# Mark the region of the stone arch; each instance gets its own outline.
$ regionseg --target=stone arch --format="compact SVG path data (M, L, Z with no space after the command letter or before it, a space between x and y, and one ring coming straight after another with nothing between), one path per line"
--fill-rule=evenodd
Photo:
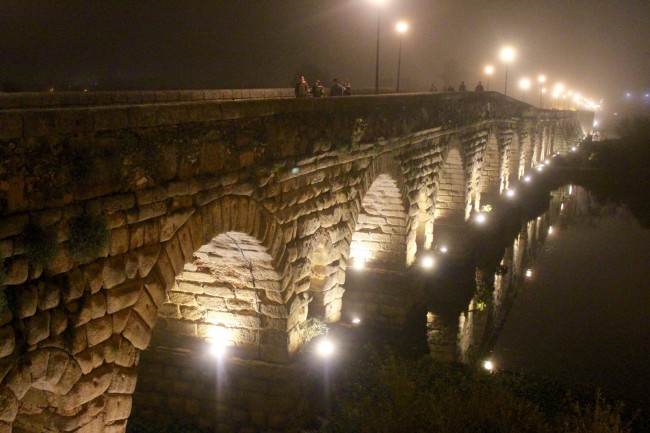
M211 246L225 255L231 255L244 244L249 254L258 257L265 256L259 263L268 279L262 289L258 290L261 316L262 325L272 318L276 320L272 334L283 334L270 339L277 344L266 344L260 340L261 348L258 355L261 360L275 362L287 362L291 354L299 347L301 340L299 324L305 320L310 297L305 293L295 293L293 282L302 278L309 270L305 263L290 262L289 246L292 242L294 230L285 231L281 224L253 199L243 196L227 196L205 206L199 211L187 216L176 231L162 246L149 283L156 292L156 298L165 298L165 294L174 291L177 277L195 272L194 266L200 266L199 262L210 255ZM209 338L210 327L203 327L201 332L197 329L197 338ZM204 275L218 270L213 263L204 269ZM242 343L244 353L248 347L248 355L252 355L250 345ZM209 280L217 282L213 275ZM244 333L243 328L238 328L240 333ZM236 319L230 315L231 323ZM226 328L233 326L222 323ZM218 239L223 234L227 237ZM241 254L243 250L235 252Z
M468 215L468 205L471 206L469 198L466 195L467 183L463 158L459 145L454 146L449 146L446 150L444 158L444 162L438 172L437 185L435 195L435 212L434 216L435 224L442 220L463 221Z

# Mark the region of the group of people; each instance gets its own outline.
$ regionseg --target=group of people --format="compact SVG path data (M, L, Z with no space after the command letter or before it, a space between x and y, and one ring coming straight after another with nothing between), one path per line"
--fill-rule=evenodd
M467 91L464 81L461 81L460 85L459 86L458 91L461 92ZM481 81L480 80L475 88L475 91L484 91L484 88ZM450 86L444 87L442 91L450 92L454 92L455 90L453 86L449 85ZM438 90L435 84L435 82L433 82L430 88L430 92L437 92Z
M303 75L300 77L295 87L295 95L297 98L308 97L324 97L325 89L321 81L317 80L310 86ZM343 85L339 83L337 78L334 78L332 84L329 89L329 96L347 96L352 94L350 82L346 79Z

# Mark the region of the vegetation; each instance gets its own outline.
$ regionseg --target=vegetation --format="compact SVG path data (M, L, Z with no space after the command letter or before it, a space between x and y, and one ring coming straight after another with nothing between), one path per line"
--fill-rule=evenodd
M521 375L509 373L489 373L458 364L437 363L427 356L418 360L403 360L392 354L382 356L374 353L347 370L332 386L330 415L317 431L324 433L344 433L454 432L554 432L580 433L585 432L615 433L632 432L629 423L624 420L623 405L610 403L598 394L590 397L572 396L560 386Z
M31 224L25 227L24 234L26 243L25 254L30 262L38 263L46 266L54 257L56 253L57 246L55 234L53 231L44 229L35 225Z
M69 224L70 233L69 236L70 252L75 259L80 260L91 257L96 257L107 244L108 240L108 230L106 222L103 218L86 216L83 215L71 220Z

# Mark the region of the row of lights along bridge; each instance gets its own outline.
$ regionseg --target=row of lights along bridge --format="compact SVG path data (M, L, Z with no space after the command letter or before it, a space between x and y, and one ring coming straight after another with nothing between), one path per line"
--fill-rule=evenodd
M551 96L553 99L549 105L549 108L577 109L582 108L592 110L598 110L600 105L584 97L578 93L566 89L564 84L560 83L555 83ZM380 40L381 6L385 5L389 0L369 0L377 6L377 29L376 52L375 79L375 93L379 94L379 64ZM402 50L402 40L403 36L408 30L409 26L406 21L399 21L394 28L399 36L399 43L397 77L396 92L400 91L401 56ZM513 62L516 56L516 51L511 47L505 47L501 49L499 56L505 67L505 82L504 93L507 97L508 91L508 65ZM539 108L543 108L543 97L548 91L545 86L546 80L546 75L540 74L537 79L539 86ZM524 77L519 80L519 87L521 90L522 101L525 101L526 92L531 88L532 84L531 79ZM487 90L489 91L491 77L495 71L494 65L487 65L484 69L487 79Z

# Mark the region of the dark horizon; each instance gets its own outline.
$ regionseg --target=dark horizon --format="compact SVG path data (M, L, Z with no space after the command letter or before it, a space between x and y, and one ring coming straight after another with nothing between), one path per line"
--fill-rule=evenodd
M0 30L0 81L7 90L83 90L226 88L289 87L300 73L310 81L349 78L355 88L374 88L377 9L369 0L258 0L209 2L194 0L181 3L167 0L145 3L65 0L54 3L7 0L0 4L1 25ZM647 106L650 102L647 72L650 68L650 2L637 0L626 1L625 7L606 0L580 0L562 3L507 1L500 2L408 0L388 0L381 10L380 85L391 88L395 85L399 39L392 27L401 18L411 23L402 41L402 90L427 90L433 81L439 89L465 81L470 91L480 79L487 85L483 67L490 62L496 69L490 81L490 90L504 91L504 68L497 55L500 48L508 43L517 49L517 57L509 68L509 95L522 99L523 95L516 82L525 75L534 82L525 100L536 105L540 96L536 78L541 72L547 75L550 84L558 82L596 101L604 99L604 110L619 111L631 105Z

